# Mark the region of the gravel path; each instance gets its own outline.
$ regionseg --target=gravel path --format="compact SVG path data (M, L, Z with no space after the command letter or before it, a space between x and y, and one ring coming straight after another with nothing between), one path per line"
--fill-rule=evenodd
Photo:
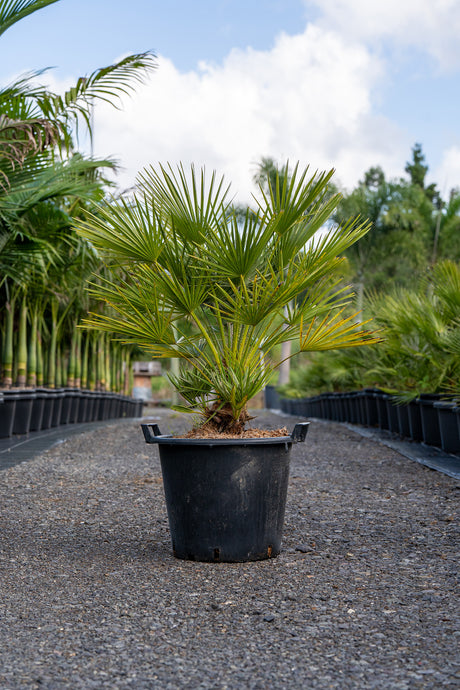
M458 481L403 458L396 452L334 423L312 422L306 443L293 446L283 552L274 560L243 564L206 564L176 560L171 553L157 449L145 444L137 422L111 425L73 437L32 460L0 472L0 689L183 689L371 688L396 689L460 687L458 659L459 640L456 548L458 544ZM183 429L189 419L160 410L162 433ZM280 418L263 411L256 422L260 427L280 426Z

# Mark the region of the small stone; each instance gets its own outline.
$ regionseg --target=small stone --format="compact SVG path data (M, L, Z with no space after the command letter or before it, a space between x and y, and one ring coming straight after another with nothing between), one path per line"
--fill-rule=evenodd
M264 621L268 622L272 622L275 618L276 617L272 614L266 614L263 619Z

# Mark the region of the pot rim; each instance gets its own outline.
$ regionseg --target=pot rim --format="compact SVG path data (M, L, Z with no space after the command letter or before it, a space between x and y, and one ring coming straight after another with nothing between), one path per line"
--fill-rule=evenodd
M304 441L308 430L309 422L305 422L296 424L290 436L242 438L228 438L222 439L214 438L210 439L202 438L178 438L171 435L162 435L157 424L141 424L142 429L146 443L154 443L162 445L180 445L187 446L191 445L212 447L219 446L238 445L236 446L257 445L288 444Z

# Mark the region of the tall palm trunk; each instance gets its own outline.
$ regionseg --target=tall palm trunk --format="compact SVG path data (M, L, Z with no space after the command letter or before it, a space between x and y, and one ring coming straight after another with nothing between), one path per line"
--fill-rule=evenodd
M43 386L45 374L44 369L44 360L43 345L42 338L41 325L39 324L37 332L37 345L36 349L37 355L37 386Z
M15 304L15 298L11 297L9 301L5 304L6 310L5 327L3 349L3 386L7 388L11 388L13 381L13 363L14 351L13 340L14 326Z
M88 367L89 368L88 381L90 390L97 390L97 352L98 354L97 345L97 334L95 331L91 331L87 336L88 340L90 339L90 353Z
M131 387L130 374L131 376L131 352L127 347L124 352L123 363L124 375L123 388L123 392L126 396L130 393Z
M56 301L52 299L51 306L51 326L49 347L48 356L47 381L47 387L51 388L55 388L56 382L56 370L57 348L57 336L58 326L57 322L58 306Z
M106 379L105 356L105 341L104 334L101 334L98 339L97 352L97 388L102 391L106 390L106 385L107 381Z
M31 328L29 338L28 360L27 367L27 384L33 387L37 385L37 370L38 360L37 356L38 326L38 313L37 309L33 309L31 319Z
M18 345L18 358L17 365L18 369L17 378L17 384L19 388L25 388L27 381L27 360L28 356L27 339L27 316L28 308L25 294L21 303L19 318Z
M81 387L85 389L90 389L89 380L89 340L88 333L85 333L82 355L81 376Z
M75 387L80 389L81 383L82 359L82 333L80 329L76 325L76 331L75 354Z

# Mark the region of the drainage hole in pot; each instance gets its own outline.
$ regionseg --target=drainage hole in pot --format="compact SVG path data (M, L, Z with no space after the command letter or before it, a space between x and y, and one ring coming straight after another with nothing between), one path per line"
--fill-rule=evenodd
M214 560L217 561L220 559L220 550L219 548L215 548L214 551Z

